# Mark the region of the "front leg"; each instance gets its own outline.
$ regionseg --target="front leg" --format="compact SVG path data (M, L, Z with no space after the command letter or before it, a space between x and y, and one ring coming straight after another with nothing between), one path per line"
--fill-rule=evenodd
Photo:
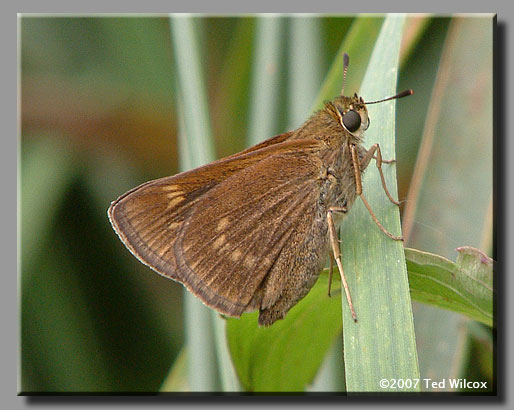
M362 190L361 166L356 147L353 144L351 147L351 152L354 171L355 180L356 188L356 194L360 197L371 216L373 220L382 231L389 237L394 240L398 240L403 241L403 237L393 235L385 229L381 223L378 220L364 196ZM394 202L394 201L390 196L385 186L385 181L381 172L382 182L383 186L391 201ZM379 144L375 144L377 148Z
M396 205L400 206L400 203L394 199L388 190L386 184L382 169L382 163L391 163L396 161L394 159L390 160L383 160L379 144L374 144L365 154L360 162L360 170L364 171L367 167L372 158L376 159L376 165L379 171L383 188L389 200ZM375 152L377 153L376 157L374 156Z

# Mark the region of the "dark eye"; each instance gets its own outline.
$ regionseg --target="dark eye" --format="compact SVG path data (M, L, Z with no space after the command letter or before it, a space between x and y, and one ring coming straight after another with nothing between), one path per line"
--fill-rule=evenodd
M349 111L343 115L343 123L347 130L351 132L354 132L359 129L359 128L361 124L361 118L359 114L354 110Z

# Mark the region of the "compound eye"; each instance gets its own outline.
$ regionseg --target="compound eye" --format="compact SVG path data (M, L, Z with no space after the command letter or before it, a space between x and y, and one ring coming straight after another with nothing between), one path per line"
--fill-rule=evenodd
M343 115L343 123L347 130L351 132L354 132L360 128L361 122L361 118L359 114L354 110L349 111Z

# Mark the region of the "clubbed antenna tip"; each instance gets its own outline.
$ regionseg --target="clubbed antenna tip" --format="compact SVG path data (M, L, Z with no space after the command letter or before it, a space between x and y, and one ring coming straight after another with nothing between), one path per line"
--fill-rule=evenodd
M409 90L405 90L394 96L379 100L370 102L366 102L367 105L372 104L378 103L395 99L397 99L412 95L414 93L412 89L407 89Z
M347 68L349 65L349 57L347 53L344 53L343 58L344 64L344 68Z

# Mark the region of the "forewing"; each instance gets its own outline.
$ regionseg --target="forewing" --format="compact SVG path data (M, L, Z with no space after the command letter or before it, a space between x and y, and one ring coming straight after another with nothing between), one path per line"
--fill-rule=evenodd
M284 252L291 244L290 239L298 234L299 227L306 227L305 218L311 218L315 213L319 198L318 181L321 167L317 155L311 155L322 148L319 142L302 140L281 143L269 148L269 156L226 179L201 197L184 222L184 227L174 245L176 260L182 282L208 305L227 315L238 316L250 307L255 308L258 304L256 296L263 281L274 265L291 252Z
M259 149L252 149L189 171L145 183L127 192L111 204L108 211L108 215L112 225L121 240L134 256L160 274L182 282L180 272L177 266L174 250L174 246L184 221L195 207L200 199L214 187L242 170L264 160L277 151L293 149L287 145L280 144L277 140L282 140L288 133L270 139L276 142L264 145Z
M188 212L202 194L208 190L209 186L197 186L193 183L188 184L186 179L179 175L164 178L146 183L126 193L111 204L108 213L112 226L126 247L142 262L158 272L173 279L178 279L176 265L171 249L182 223Z
M272 146L273 145L282 143L287 141L291 139L294 135L294 131L289 131L275 136L261 142L253 146L248 148L241 152L232 156L226 158L232 158L233 156L242 155Z

